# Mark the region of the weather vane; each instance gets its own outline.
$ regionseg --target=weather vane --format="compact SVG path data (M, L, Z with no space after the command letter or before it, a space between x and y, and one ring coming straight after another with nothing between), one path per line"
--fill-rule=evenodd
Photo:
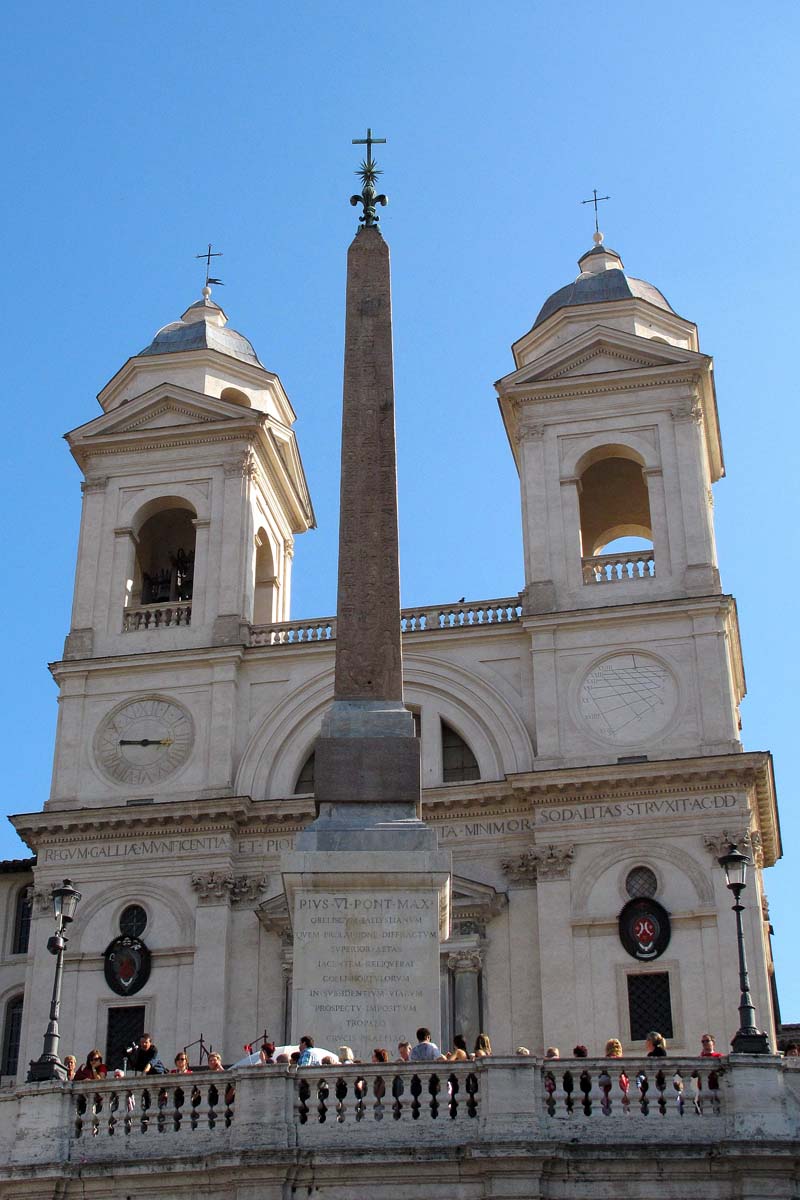
M224 286L223 281L219 279L210 276L211 258L224 256L222 252L212 252L212 244L208 244L207 252L196 255L196 259L205 259L206 265L204 295L207 289L210 294L210 285L215 285Z
M603 240L599 230L598 213L598 204L603 201L610 199L609 195L600 197L599 198L596 187L593 191L593 198L581 201L582 204L593 204L595 215L595 233L594 240L599 244Z
M377 144L386 144L386 138L373 138L371 128L368 128L366 139L352 139L352 145L366 145L367 149L366 157L359 168L355 173L361 178L363 185L362 194L351 196L350 203L354 206L361 203L364 211L358 220L364 228L376 226L379 219L376 212L376 205L386 206L388 199L384 194L377 195L375 185L378 177L382 174L372 157L372 145Z

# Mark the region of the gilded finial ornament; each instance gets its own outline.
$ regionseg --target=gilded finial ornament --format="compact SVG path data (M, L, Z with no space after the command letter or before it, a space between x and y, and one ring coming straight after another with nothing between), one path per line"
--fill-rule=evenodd
M376 192L377 178L382 174L372 156L372 144L386 144L386 138L373 138L371 128L368 128L366 138L362 139L352 139L352 145L367 145L367 154L356 173L360 178L363 185L361 194L352 195L349 202L354 206L360 203L364 208L359 220L363 228L376 227L379 220L376 210L377 205L385 206L388 202L387 196Z

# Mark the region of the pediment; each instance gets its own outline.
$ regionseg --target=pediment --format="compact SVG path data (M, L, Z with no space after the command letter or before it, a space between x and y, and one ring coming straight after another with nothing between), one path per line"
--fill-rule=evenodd
M239 422L253 412L230 401L208 396L173 384L165 383L78 428L68 435L71 440L120 437L212 423Z
M607 327L596 327L550 349L531 363L526 364L503 378L497 385L501 391L527 384L541 383L579 377L615 374L681 366L698 366L707 361L705 356L659 340L632 335Z

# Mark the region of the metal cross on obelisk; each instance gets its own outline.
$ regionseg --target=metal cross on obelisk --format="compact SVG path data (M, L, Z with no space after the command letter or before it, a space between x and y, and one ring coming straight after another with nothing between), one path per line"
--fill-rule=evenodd
M352 139L352 145L367 145L367 150L366 163L372 163L372 146L375 144L386 144L386 138L373 138L371 128L368 127L366 138L362 139Z
M212 252L212 244L208 244L207 252L196 255L196 259L204 259L206 262L205 288L209 287L210 284L223 285L220 279L210 277L211 258L215 257L219 257L223 256L223 252Z
M593 198L581 201L582 204L593 204L595 213L595 232L599 234L598 211L598 204L603 201L610 199L609 195L600 197L599 198L596 187L593 191Z
M376 205L386 206L388 199L384 194L377 195L375 186L378 176L382 174L372 157L372 145L377 144L386 144L386 138L373 138L371 128L368 127L366 139L352 139L352 145L367 145L367 154L359 169L355 173L362 179L363 187L361 195L353 195L350 199L351 205L362 204L363 210L359 219L361 226L367 228L376 226L379 219L376 212Z

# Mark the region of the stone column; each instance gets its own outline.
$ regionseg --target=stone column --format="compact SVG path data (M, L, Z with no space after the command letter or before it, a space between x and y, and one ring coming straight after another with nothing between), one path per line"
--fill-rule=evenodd
M462 950L448 955L448 970L453 973L454 988L453 1033L462 1033L470 1049L474 1044L475 1040L481 1029L480 979L482 968L482 957L479 950Z
M543 1050L541 966L537 884L538 876L538 861L525 852L503 861L503 868L509 879L509 937L512 968L511 989L511 1031L512 1047L523 1043L535 1055Z
M560 480L563 539L564 571L564 584L571 591L579 593L583 586L582 555L585 550L582 546L580 516L580 505L581 483L579 477L568 477Z
M530 862L536 864L539 938L540 947L545 947L541 976L543 1046L556 1045L571 1052L577 1029L572 929L570 923L571 904L570 869L575 847L568 845L533 846L527 853Z

